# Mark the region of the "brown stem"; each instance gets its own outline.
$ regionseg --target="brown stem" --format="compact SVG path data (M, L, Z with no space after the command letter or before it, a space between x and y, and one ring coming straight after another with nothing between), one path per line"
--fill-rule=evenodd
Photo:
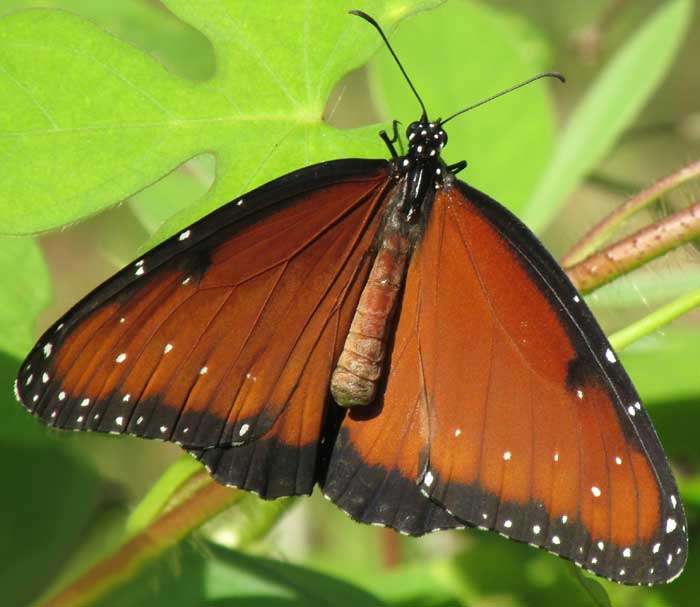
M584 294L588 293L616 278L687 242L700 237L700 203L696 203L691 206L645 228L619 241L600 251L593 253L580 262L566 270L573 283Z
M245 494L240 491L225 487L213 481L206 473L202 472L209 480L182 503L162 515L151 524L125 543L113 554L100 561L67 587L43 603L43 607L74 607L78 605L93 604L108 592L131 577L145 565L173 546L216 514L237 501Z
M700 176L700 160L686 166L672 174L658 181L618 207L586 233L561 259L562 266L568 268L592 253L603 244L624 220L642 208L652 203L664 194L693 178Z
M382 564L385 569L395 569L401 562L401 557L400 536L393 529L385 528L381 528L379 537L381 550L381 558Z

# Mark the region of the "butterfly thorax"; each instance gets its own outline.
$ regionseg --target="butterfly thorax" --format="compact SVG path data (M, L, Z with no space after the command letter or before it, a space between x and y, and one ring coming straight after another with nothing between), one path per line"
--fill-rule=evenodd
M439 122L429 122L425 116L413 123L407 128L408 150L406 155L393 158L394 174L399 183L385 206L383 222L371 270L357 306L353 320L331 381L331 393L338 404L345 407L371 404L375 399L378 385L384 373L385 354L397 303L402 289L411 252L420 240L437 189L442 186L447 170L440 154L447 141L447 136Z
M439 121L431 122L424 115L421 120L410 123L405 134L408 141L408 150L406 155L395 159L395 172L408 182L402 208L408 221L416 221L418 217L427 215L432 200L434 190L442 186L446 172L446 168L441 156L441 150L445 147L448 138Z

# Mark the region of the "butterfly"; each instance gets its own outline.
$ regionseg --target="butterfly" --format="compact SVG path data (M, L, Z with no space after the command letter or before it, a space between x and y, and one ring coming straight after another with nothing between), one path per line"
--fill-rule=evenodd
M687 557L686 521L676 484L656 433L635 389L594 317L559 265L526 226L500 204L456 177L466 163L447 165L440 156L448 137L443 125L464 111L433 121L379 25L365 13L352 10L378 30L422 107L421 118L406 128L407 153L397 153L398 128L382 135L392 158L333 160L292 172L234 200L160 244L90 293L45 332L19 369L16 397L31 413L55 428L123 433L175 442L202 461L217 482L251 491L267 499L311 493L317 483L328 498L357 521L390 527L408 535L476 526L545 549L615 581L630 584L667 582L679 575Z

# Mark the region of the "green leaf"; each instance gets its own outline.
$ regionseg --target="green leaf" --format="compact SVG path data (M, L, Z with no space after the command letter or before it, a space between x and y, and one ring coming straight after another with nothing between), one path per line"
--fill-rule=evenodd
M200 32L180 21L155 3L141 0L119 0L119 2L103 2L92 0L4 0L0 5L0 15L28 8L56 8L80 15L121 38L148 52L160 60L170 69L181 76L198 80L204 80L213 74L215 67L214 53L210 43Z
M58 572L87 527L97 503L99 483L93 470L55 442L47 440L45 429L15 402L10 390L19 362L0 352L0 385L5 387L0 394L0 477L5 488L2 498L2 516L0 520L0 583L4 605L26 605L40 593Z
M621 355L624 365L634 382L640 394L647 403L659 403L672 401L700 399L700 375L694 362L700 360L700 330L689 328L684 329L669 327L661 334L652 335L637 342L625 350Z
M583 573L581 569L577 567L572 563L569 563L570 570L581 586L588 595L592 605L596 607L611 607L611 601L601 583L594 579Z
M541 48L546 48L545 39L530 28L515 27L512 15L473 2L451 2L417 19L407 20L391 37L391 42L423 99L431 118L443 117L527 78L543 69ZM548 96L546 80L530 86L457 118L447 128L450 140L444 154L450 163L467 159L469 166L459 176L517 212L527 200L551 156L555 124L553 108ZM400 119L405 127L420 116L420 108L386 48L381 49L373 65L378 76L375 80L386 117ZM433 43L439 31L439 44Z
M649 271L637 271L631 274L621 277L586 296L586 301L597 310L607 309L624 310L642 305L652 308L662 305L685 294L689 291L700 287L700 269L690 264L678 269L666 263L659 272L660 265L650 266Z
M51 290L49 274L40 250L33 238L6 238L0 238L0 274L3 278L3 285L0 294L0 350L18 357L24 357L34 342L34 325L36 316L50 301Z
M215 159L209 154L194 158L169 175L160 180L151 186L131 197L129 201L130 208L146 229L152 233L157 229L168 219L205 195L215 178Z
M104 606L141 605L234 605L242 607L267 605L294 606L378 606L382 604L369 593L341 580L300 567L266 558L249 556L207 543L199 552L191 544L185 543L126 585L99 602Z
M442 587L450 588L461 601L462 605L484 604L521 606L534 605L541 607L559 607L562 603L562 597L567 597L566 604L575 605L590 605L590 600L586 591L570 573L566 561L540 551L534 551L527 545L505 542L494 534L470 530L468 534L471 541L467 548L454 558L433 564L434 576L440 580Z
M624 129L629 126L665 76L689 26L693 3L689 0L673 0L663 4L616 54L580 103L561 136L554 158L521 217L533 230L540 231L546 227L580 182L605 156Z
M0 180L0 218L3 232L19 234L46 230L88 216L149 185L190 158L207 151L217 157L217 180L206 198L177 216L176 225L189 223L234 196L300 166L342 156L385 154L377 137L362 130L347 133L327 127L320 119L331 87L347 71L362 64L380 43L373 29L341 10L329 15L328 3L310 2L302 11L294 4L258 3L253 11L237 10L234 0L213 0L205 6L180 0L168 0L167 5L177 16L206 34L216 50L218 64L213 79L199 83L176 77L148 56L81 19L64 12L39 10L14 13L0 20L0 100L5 111L0 115L0 138L4 141ZM359 4L388 26L413 10L433 4L419 0L366 1Z

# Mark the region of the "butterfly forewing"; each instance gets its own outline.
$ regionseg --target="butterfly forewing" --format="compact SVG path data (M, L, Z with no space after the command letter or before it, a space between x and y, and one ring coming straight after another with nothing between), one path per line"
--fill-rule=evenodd
M341 161L308 168L287 176L233 202L170 239L129 266L78 304L44 334L21 368L16 388L24 405L49 424L62 428L122 432L177 441L194 450L245 443L262 437L296 449L303 444L317 445L332 362L339 350L368 269L385 191L390 182L388 166L384 161ZM233 483L224 472L217 479Z

